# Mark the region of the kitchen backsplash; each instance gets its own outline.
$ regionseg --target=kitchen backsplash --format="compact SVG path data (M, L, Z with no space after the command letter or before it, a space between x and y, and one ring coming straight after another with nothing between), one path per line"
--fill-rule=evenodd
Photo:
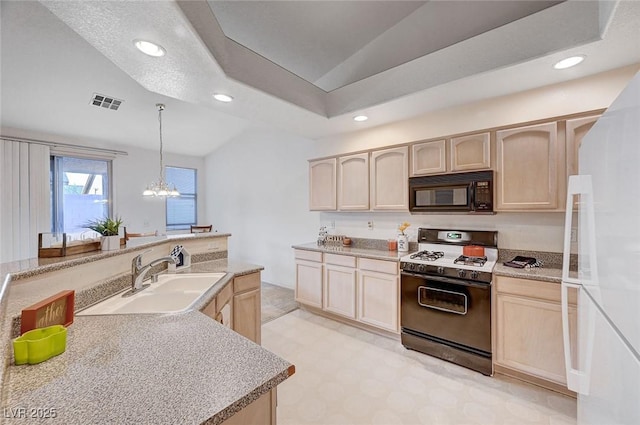
M351 247L354 248L367 249L384 250L388 250L388 243L387 239L376 239L358 238L354 238L350 237L351 241ZM418 247L417 242L410 242L409 247L409 252L417 251Z
M498 213L494 215L462 215L458 214L444 215L412 215L400 212L322 212L320 216L320 226L326 226L329 234L335 234L344 235L350 238L387 240L385 239L397 237L399 224L406 221L412 225L404 232L408 235L410 242L416 242L418 228L422 227L431 228L442 228L462 230L493 230L498 231L498 249L505 249L548 252L561 252L563 247L564 213Z

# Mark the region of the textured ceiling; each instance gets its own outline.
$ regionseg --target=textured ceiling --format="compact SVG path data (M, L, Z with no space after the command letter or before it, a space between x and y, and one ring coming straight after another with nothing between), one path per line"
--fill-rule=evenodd
M564 81L640 62L640 2L622 1L613 9L614 3L568 1L346 85L328 93L226 36L206 0L178 2L171 1L133 2L46 1L0 2L2 131L21 129L78 142L86 138L157 150L157 102L165 103L165 150L203 156L248 131L269 127L314 139L400 120L430 111ZM403 55L422 39L419 32L429 27L429 1L401 18L402 13L387 21L387 29L335 67L354 68L366 58L378 58L375 52L386 48L385 60ZM138 38L151 39L163 45L169 54L162 58L150 58L136 51L131 40ZM118 112L91 107L89 101L95 91L125 100ZM555 61L576 52L588 55L583 65L559 73L550 67ZM222 104L213 100L211 94L222 91L235 96L234 103ZM357 112L366 112L371 120L355 124L351 118ZM390 41L403 38L405 48L397 49ZM461 13L456 23L470 18Z

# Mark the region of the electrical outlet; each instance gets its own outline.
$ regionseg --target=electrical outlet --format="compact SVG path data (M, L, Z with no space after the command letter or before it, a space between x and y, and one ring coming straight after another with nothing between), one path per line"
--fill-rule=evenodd
M578 233L577 228L571 228L570 241L573 243L577 243L578 241Z
M331 220L329 224L329 228L334 229L335 229L335 220Z
M374 224L373 225L373 220L369 220L367 226L368 224L368 229L371 230L373 230Z

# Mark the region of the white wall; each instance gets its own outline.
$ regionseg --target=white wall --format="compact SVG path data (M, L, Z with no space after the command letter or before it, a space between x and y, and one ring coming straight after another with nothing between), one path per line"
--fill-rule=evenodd
M264 131L245 134L221 147L206 158L206 177L208 186L207 203L207 218L214 228L231 233L229 240L229 255L232 259L265 266L262 277L263 281L293 288L295 277L291 245L315 240L318 231L319 213L308 212L308 169L306 159L314 155L314 143L310 140L274 131Z
M604 108L608 107L640 68L640 65L636 64L622 68L571 81L477 102L433 112L405 120L360 131L320 139L317 148L317 157L326 156L389 145L399 144L495 127L503 126Z
M148 199L141 196L142 192L147 184L157 180L159 176L159 152L127 147L119 147L128 152L128 156L117 156L113 163L115 198L115 211L123 218L128 231L135 232L145 232L157 231L161 233L166 233L166 201L159 199ZM164 153L163 160L165 165L197 169L198 201L198 209L197 216L200 223L206 223L205 210L207 191L204 167L204 158Z
M638 69L636 65L587 78L426 114L409 120L315 141L269 132L242 135L208 156L205 164L208 184L207 216L215 227L233 234L229 241L231 258L264 265L263 281L293 288L295 272L291 245L315 241L319 225L336 225L330 232L357 237L384 239L395 236L397 223L410 221L409 233L413 241L418 227L455 227L459 229L499 230L499 247L504 248L562 252L563 213L499 213L493 216L441 215L411 215L407 213L312 213L308 211L308 159L420 140L464 132L604 108L610 105ZM374 220L374 230L368 230L366 223Z
M114 195L114 213L122 218L129 231L136 232L148 232L158 230L159 233L166 233L166 209L164 201L156 199L144 199L141 194L147 184L158 179L159 173L159 152L110 143L104 141L87 139L78 139L14 128L2 127L1 134L5 136L71 144L81 146L86 146L125 151L129 155L118 155L113 159ZM204 158L168 153L164 152L164 165L193 168L197 169L199 193L198 204L198 215L199 219L205 219L205 208L207 191L204 168Z

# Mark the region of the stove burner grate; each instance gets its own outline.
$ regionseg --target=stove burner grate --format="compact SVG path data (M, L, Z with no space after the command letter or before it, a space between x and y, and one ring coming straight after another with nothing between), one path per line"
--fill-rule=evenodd
M434 261L444 256L444 252L440 251L432 251L424 250L426 251L421 251L411 255L409 259L415 259L427 261Z
M480 257L473 257L461 255L455 260L454 259L454 264L462 264L472 266L476 266L481 267L487 262L487 258L486 256Z

